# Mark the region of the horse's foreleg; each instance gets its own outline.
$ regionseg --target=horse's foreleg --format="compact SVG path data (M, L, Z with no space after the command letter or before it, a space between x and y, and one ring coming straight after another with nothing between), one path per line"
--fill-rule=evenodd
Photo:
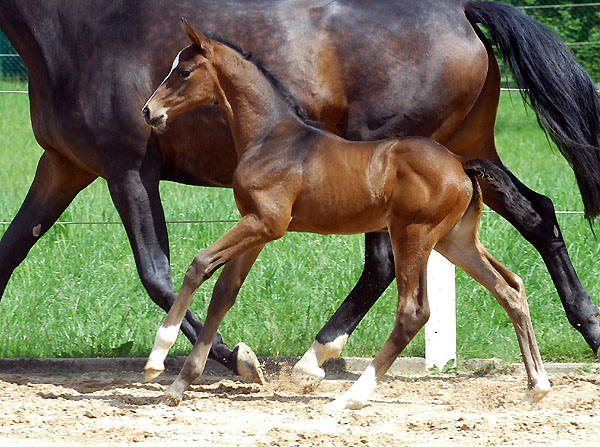
M436 245L436 249L453 263L461 268L490 291L505 310L514 326L519 343L528 378L528 389L522 401L535 402L543 398L549 390L550 384L545 372L530 318L529 309L523 283L520 277L513 273L492 257L478 241L475 233L477 225L478 216L472 215L462 221L460 225Z
M378 232L365 234L365 262L364 269L358 282L336 312L319 332L313 344L293 368L292 378L297 385L306 388L314 387L324 378L325 373L321 366L326 360L339 356L349 337L365 315L395 277L393 254L388 232Z
M521 234L535 247L542 257L550 274L561 300L569 321L581 334L597 356L600 356L600 326L598 322L599 309L591 300L589 295L583 287L572 264L559 228L551 199L532 191L524 185L511 173L507 171L515 186L531 206L531 212L540 217L534 220L514 212L505 203L506 197L490 188L484 180L480 180L485 202L492 208L514 225Z
M154 346L145 367L147 380L157 377L164 369L164 360L170 348L175 341L179 328L184 318L195 293L202 283L211 277L216 270L228 262L247 252L262 246L274 237L261 220L254 215L246 215L232 228L225 235L195 256L193 261L186 273L178 297L168 313L156 336ZM211 327L206 330L206 323L199 335L213 332Z
M430 312L427 296L426 285L427 262L432 245L432 234L426 228L408 233L403 226L390 225L390 231L395 259L402 257L401 262L396 262L395 272L398 289L398 303L394 327L389 337L380 351L360 377L344 395L327 405L329 410L350 409L358 409L364 406L378 383L398 356L428 320Z
M165 403L176 406L182 399L183 393L194 380L201 375L204 370L211 341L226 313L234 304L239 291L250 269L254 263L263 246L259 246L251 249L239 257L228 262L215 285L207 313L206 322L191 353L187 358L177 378L165 393ZM253 369L259 372L253 381L260 383L264 382L258 359L254 357L255 364Z
M108 177L108 185L114 203L121 217L132 248L139 276L150 297L159 307L168 312L175 301L176 295L173 287L169 259L169 243L164 214L159 194L158 172L147 173L129 170L125 172L114 173ZM220 334L216 334L209 356L234 372L250 378L255 377L256 372L250 372L245 365L253 358L252 351L242 343L232 351L224 342ZM191 342L195 342L204 324L188 309L180 329Z
M44 153L40 159L34 179L27 195L20 209L0 240L0 298L3 294L7 283L13 271L25 258L31 248L52 226L77 194L97 177L80 169L65 159Z

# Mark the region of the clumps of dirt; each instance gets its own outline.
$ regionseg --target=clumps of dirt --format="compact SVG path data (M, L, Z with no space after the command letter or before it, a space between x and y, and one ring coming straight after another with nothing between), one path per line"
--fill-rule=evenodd
M307 392L296 389L289 379L289 371L285 369L279 373L267 375L268 383L264 386L224 377L202 378L187 391L183 402L176 409L160 403L162 395L174 377L167 376L154 383L143 383L141 374L55 376L51 375L0 375L0 445L81 446L131 445L168 447L192 443L207 446L309 446L348 447L413 445L417 446L526 445L586 446L600 434L600 376L591 374L552 377L553 387L547 397L537 404L519 405L526 386L525 378L509 375L446 375L385 379L373 394L371 402L361 410L347 410L330 413L324 410L324 405L343 393L352 383L344 380L326 380L316 388Z

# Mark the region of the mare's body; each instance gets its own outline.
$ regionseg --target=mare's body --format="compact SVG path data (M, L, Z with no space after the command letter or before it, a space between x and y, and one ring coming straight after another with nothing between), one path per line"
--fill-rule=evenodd
M464 3L459 0L386 0L377 2L313 0L225 0L134 1L122 0L3 0L0 5L0 27L22 57L28 69L32 124L36 138L45 151L26 199L0 241L0 295L17 267L40 236L47 232L78 192L100 176L105 179L130 241L140 277L152 300L167 311L175 299L170 270L168 237L158 187L160 179L207 186L230 186L237 158L225 116L219 108L205 107L182 116L161 133L153 133L139 115L139 108L169 70L174 52L186 42L177 29L181 15L203 29L216 29L260 57L288 86L313 119L325 122L328 129L351 140L373 140L390 136L419 135L433 138L465 157L483 157L501 166L494 143L494 127L500 76L495 57L473 23L484 22L500 40L514 66L522 71L518 78L538 102L544 123L555 123L552 137L573 140L567 156L576 166L583 153L588 173L576 171L590 217L598 213L594 198L598 193L598 158L595 152L598 116L593 85L560 44L533 21L498 3ZM540 252L555 283L569 319L596 353L600 345L597 311L571 265L549 198L534 193L509 174L516 187L540 217L534 225L513 214L502 196L482 182L484 201L514 224ZM394 278L393 254L386 233L367 234L364 273L344 304L318 335L313 349L320 364L327 356L337 355L361 318ZM217 338L210 356L238 371L237 355ZM192 342L203 324L189 312L181 328ZM538 84L527 84L532 69Z
M211 343L224 316L234 303L241 285L264 245L290 231L348 234L388 230L395 257L398 302L395 325L388 340L358 382L333 405L337 408L358 408L364 405L376 384L396 358L430 317L426 289L426 265L433 247L490 290L506 310L515 327L528 376L528 389L524 400L537 401L547 393L549 386L533 331L522 280L491 257L478 241L476 234L482 206L477 182L468 175L457 157L433 140L420 137L409 137L371 142L351 142L305 124L293 111L299 107L270 75L230 46L208 38L185 24L192 45L179 52L169 76L152 96L143 109L147 121L159 127L195 106L216 103L223 107L230 123L239 159L233 180L235 200L242 217L224 236L196 255L186 274L178 298L159 329L146 368L147 379L152 379L164 370L164 360L196 291L220 266L224 269L215 286L203 330L177 378L165 394L167 403L177 404L183 398L183 392L203 371ZM519 195L506 174L492 163L479 159L465 163L467 171L485 178L507 197L518 215L528 208L518 201Z

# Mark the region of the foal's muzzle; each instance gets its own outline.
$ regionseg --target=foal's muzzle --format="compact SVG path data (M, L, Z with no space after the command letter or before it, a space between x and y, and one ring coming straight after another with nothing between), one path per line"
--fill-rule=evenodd
M156 116L152 117L151 114L150 110L147 106L142 109L142 114L144 118L147 123L148 124L153 127L158 128L164 127L166 123L165 124L166 119L164 114L160 114Z

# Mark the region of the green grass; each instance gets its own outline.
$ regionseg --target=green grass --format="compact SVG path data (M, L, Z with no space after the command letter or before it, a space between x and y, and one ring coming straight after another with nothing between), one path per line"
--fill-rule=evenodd
M39 241L10 280L0 306L0 357L147 356L164 313L151 302L138 278L129 244L121 225L56 225ZM243 340L260 355L296 355L305 352L319 330L355 284L363 267L364 236L324 236L304 234L290 234L266 246L242 289L239 300L223 322L220 331L231 345ZM591 352L583 340L569 324L540 257L506 222L492 214L484 215L480 237L495 256L525 280L535 327L542 354L546 360L592 360ZM572 173L556 149L550 149L531 112L526 114L519 97L503 95L497 129L498 147L507 164L528 186L553 198L557 209L582 210ZM493 356L511 360L520 358L512 324L490 294L460 271L457 277L458 317L458 348L461 359ZM0 221L8 221L14 216L30 184L41 151L32 136L26 95L0 95L0 182L1 188ZM165 182L160 186L167 220L189 220L234 219L238 217L231 190L192 187ZM172 268L177 289L194 254L224 233L232 223L169 224ZM373 356L381 346L392 327L396 302L395 286L391 286L356 330L343 355ZM599 248L582 216L559 216L572 258L584 285L596 300L600 288L594 263ZM103 180L98 180L80 194L60 219L66 221L119 221ZM215 278L202 286L191 308L203 316ZM403 354L418 357L424 355L424 338L421 332ZM186 355L191 347L181 335L171 354ZM0 90L17 87L0 83Z

